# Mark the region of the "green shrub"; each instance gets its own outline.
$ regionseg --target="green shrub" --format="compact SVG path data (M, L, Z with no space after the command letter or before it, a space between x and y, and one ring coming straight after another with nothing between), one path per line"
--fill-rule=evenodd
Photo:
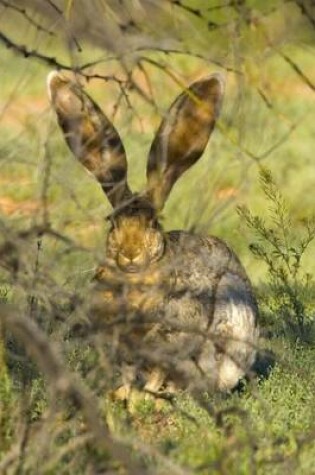
M253 214L246 206L239 207L238 210L240 215L254 234L255 240L249 247L255 257L267 265L268 273L268 283L264 293L263 302L276 320L284 329L287 335L305 342L312 340L312 330L314 330L314 300L312 303L312 295L314 291L314 281L312 276L304 270L302 263L303 258L310 245L315 240L315 218L307 219L298 224L292 222L290 211L269 170L261 169L260 176L261 188L268 202L268 214L267 219Z

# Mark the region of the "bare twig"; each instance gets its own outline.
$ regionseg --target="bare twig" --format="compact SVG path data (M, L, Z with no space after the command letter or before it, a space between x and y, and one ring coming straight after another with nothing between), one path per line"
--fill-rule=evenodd
M32 16L28 14L27 10L25 8L21 8L17 6L12 4L5 0L0 0L0 4L1 4L6 8L11 9L17 12L22 15L25 19L39 31L41 31L51 36L55 36L54 32L42 26L40 23L36 22Z
M302 80L311 90L315 91L315 86L312 82L305 74L297 64L286 54L281 51L277 50L278 54L285 60L285 62L289 64L291 68L295 71Z

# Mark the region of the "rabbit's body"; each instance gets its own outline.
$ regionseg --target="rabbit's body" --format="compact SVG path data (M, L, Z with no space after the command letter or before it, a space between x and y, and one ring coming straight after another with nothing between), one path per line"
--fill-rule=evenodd
M134 337L132 344L145 350L154 352L150 356L154 367L154 361L160 360L167 380L168 367L172 378L179 386L196 385L224 390L232 389L253 364L255 356L255 346L258 334L257 325L257 307L252 294L251 285L241 264L236 256L224 242L215 237L205 237L182 231L172 231L164 235L165 243L164 251L159 260L149 264L143 271L133 272L123 272L114 260L110 260L98 270L93 314L106 325L109 307L114 315L136 315L135 321L129 321L128 339ZM164 382L164 378L155 378L151 390L158 391Z
M168 379L180 386L203 390L229 390L236 386L240 378L249 372L255 358L258 334L257 323L257 308L249 280L239 260L224 242L214 237L205 237L182 231L163 232L158 220L159 214L176 180L199 159L207 143L220 108L223 92L222 78L217 73L195 83L175 100L160 127L151 147L147 168L147 185L143 194L132 194L127 183L127 163L123 146L116 130L93 100L75 83L55 73L49 77L50 96L57 113L59 123L65 134L66 141L81 163L97 178L115 210L110 217L111 227L108 235L104 262L98 269L91 298L92 318L103 325L111 339L118 345L122 361L128 366L126 381L132 383L140 372L145 389L157 392Z

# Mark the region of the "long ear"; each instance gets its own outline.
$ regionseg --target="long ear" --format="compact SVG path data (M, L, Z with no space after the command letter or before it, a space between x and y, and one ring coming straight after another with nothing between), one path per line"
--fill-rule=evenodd
M110 202L114 207L129 199L132 195L127 183L127 164L125 151L120 138L115 128L98 106L83 90L80 86L58 73L53 72L48 75L48 90L52 104L57 114L58 122L64 134L66 142L73 153L86 169L94 175L101 185Z
M179 177L200 158L207 144L220 110L224 89L224 82L221 74L214 74L194 83L177 97L171 106L165 118L160 125L150 150L147 168L147 195L157 210L161 210L174 184Z

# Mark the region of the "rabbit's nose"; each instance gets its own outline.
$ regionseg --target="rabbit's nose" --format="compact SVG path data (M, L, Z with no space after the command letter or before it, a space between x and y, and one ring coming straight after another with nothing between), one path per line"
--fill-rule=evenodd
M118 257L118 264L120 268L126 272L135 272L139 271L145 267L146 261L146 260L142 253L132 256L127 256L121 253Z

